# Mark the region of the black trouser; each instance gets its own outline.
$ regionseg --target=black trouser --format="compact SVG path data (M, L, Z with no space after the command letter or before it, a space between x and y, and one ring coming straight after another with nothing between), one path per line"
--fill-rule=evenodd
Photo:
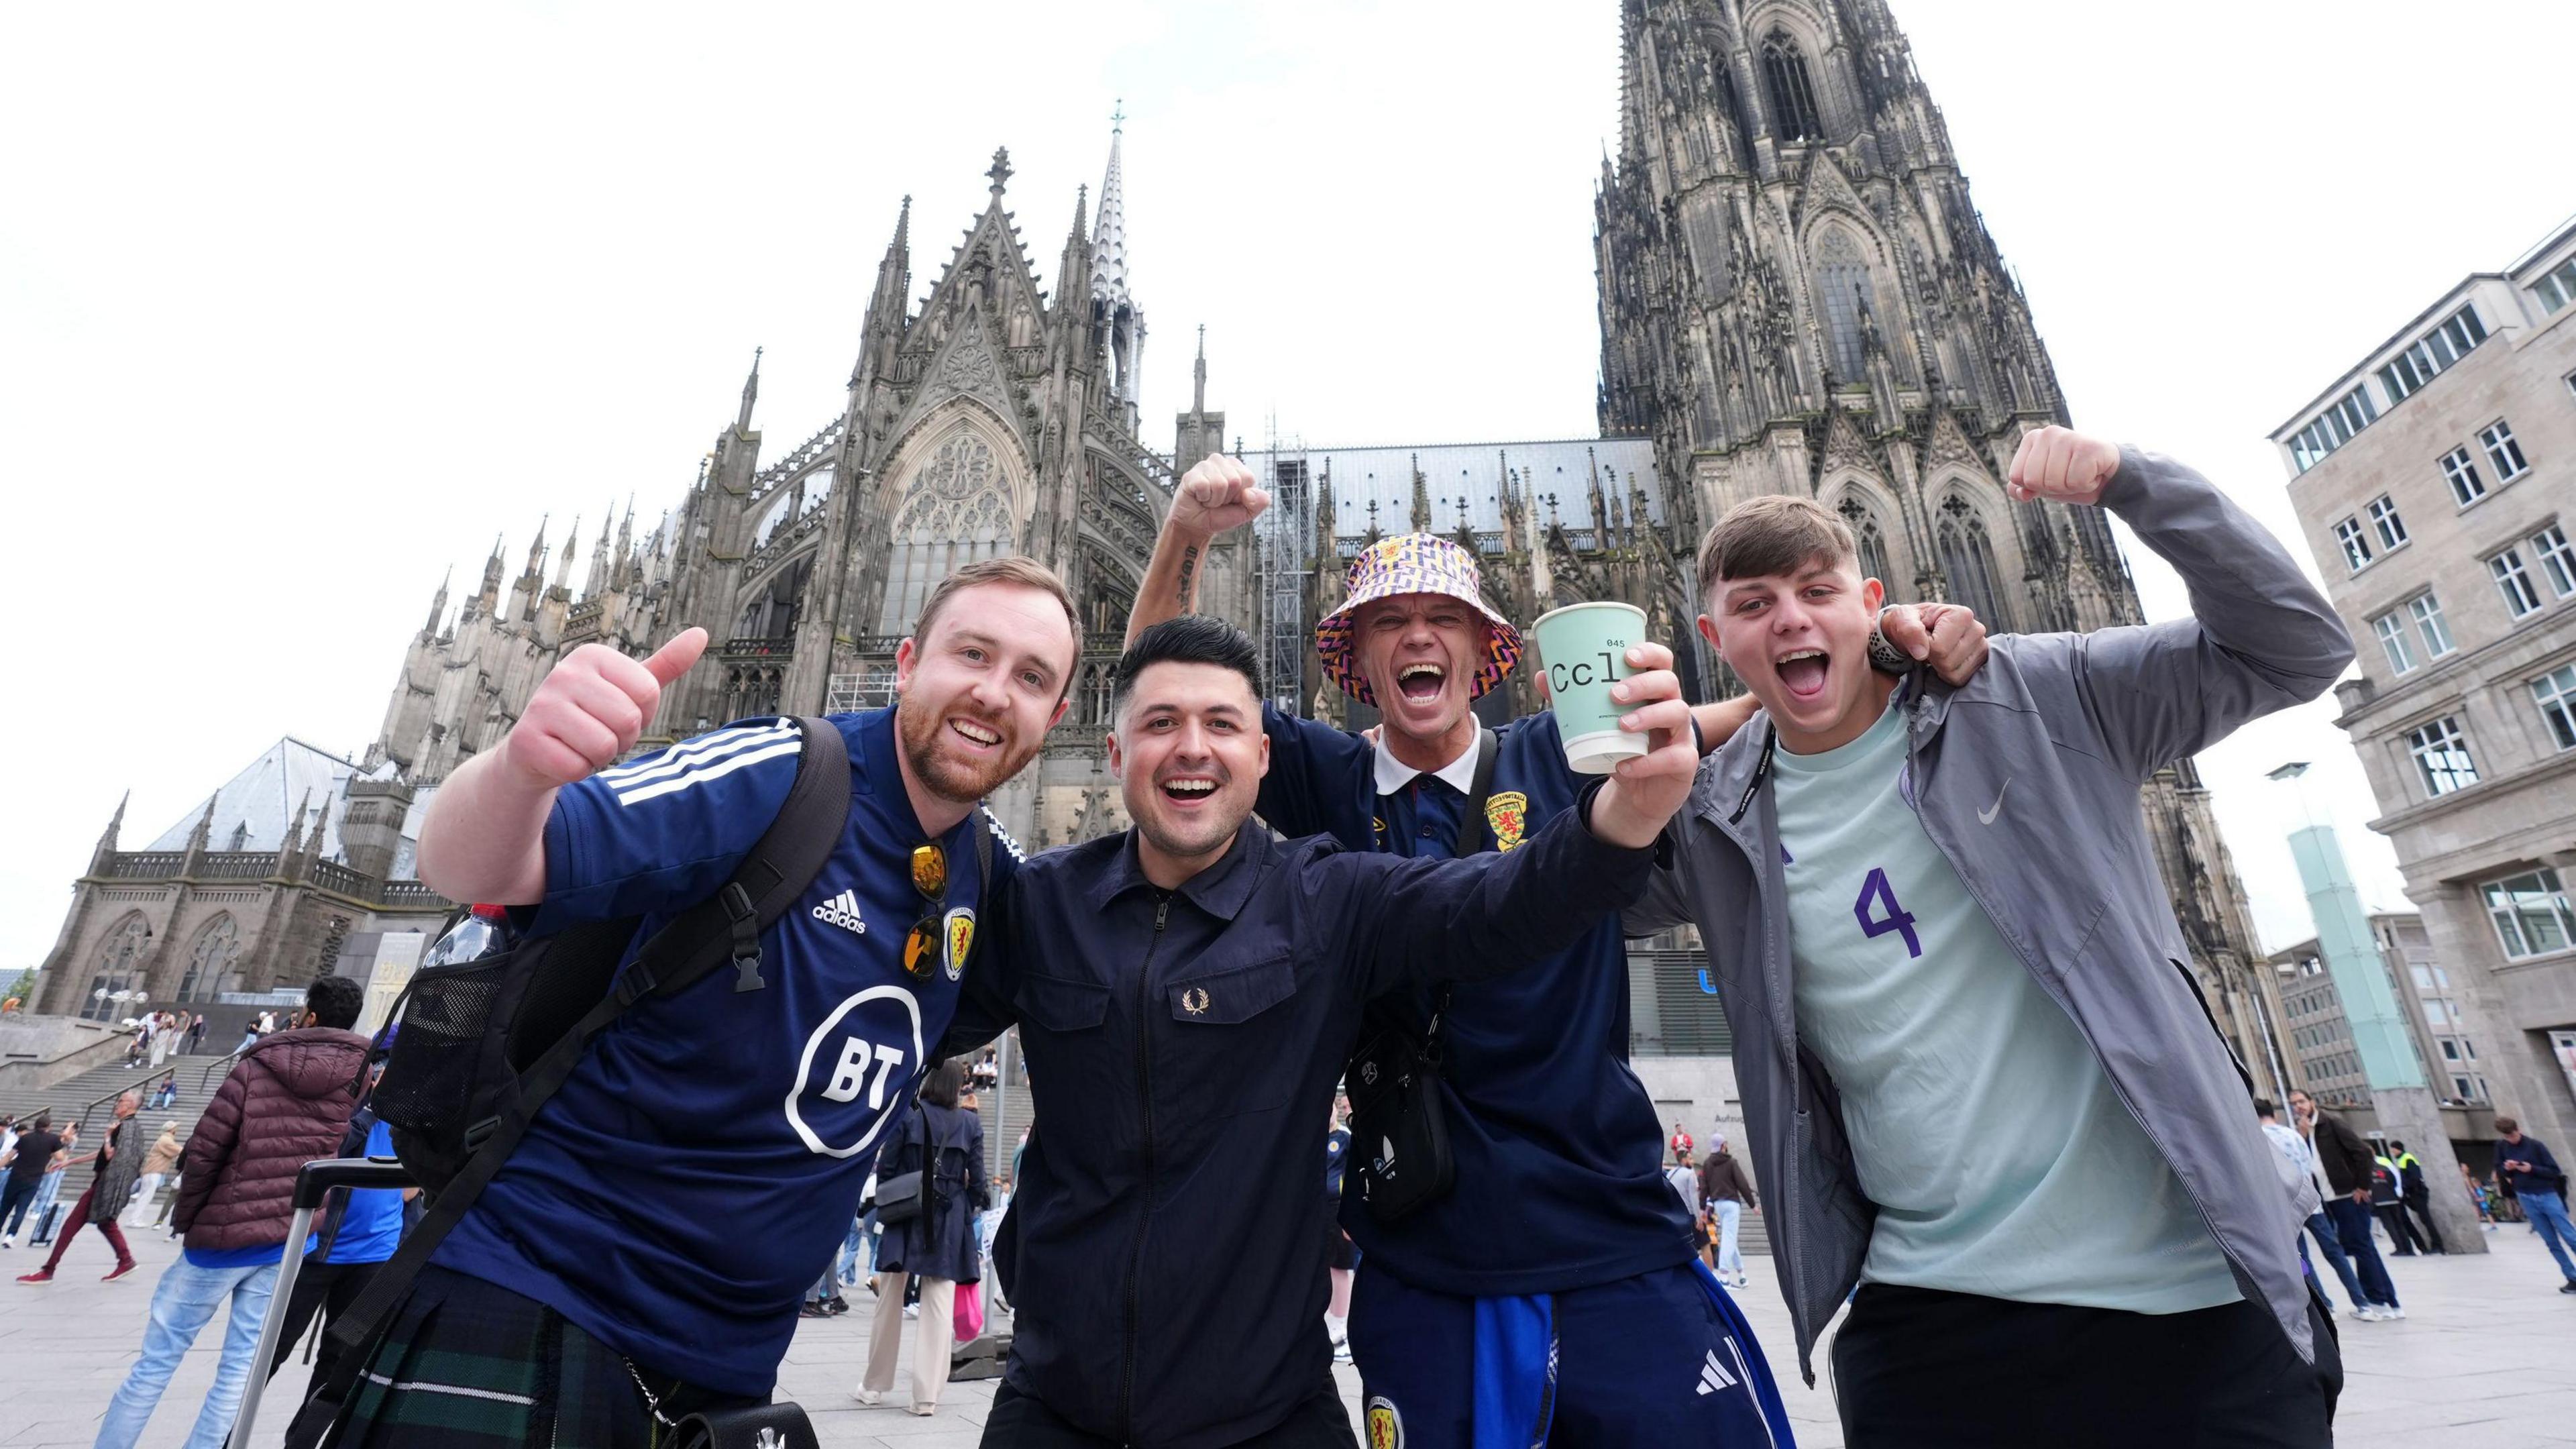
M41 1183L41 1176L21 1177L11 1176L0 1182L0 1234L14 1234L23 1221ZM18 1221L14 1223L9 1220L14 1216Z
M2414 1229L2402 1202L2373 1203L2373 1212L2390 1236L2394 1256L2414 1256L2423 1246L2423 1239Z
M1020 1392L1006 1382L997 1389L980 1442L984 1449L1120 1449L1118 1440L1086 1432L1062 1419L1035 1397ZM1336 1383L1328 1376L1312 1396L1298 1404L1279 1426L1234 1443L1227 1449L1353 1449L1357 1443Z
M380 1268L382 1263L327 1263L308 1260L300 1268L281 1323L281 1331L268 1372L271 1377L288 1362L318 1311L322 1313L326 1335L315 1351L313 1383L326 1382L338 1357L327 1334L328 1326L351 1306Z
M2309 1318L2317 1361L2302 1361L2267 1308L2246 1302L2166 1316L2013 1301L1872 1283L1863 1286L1831 1349L1835 1389L1849 1449L1942 1449L2010 1445L2082 1444L2089 1449L2326 1449L2343 1372L2334 1332L2311 1292Z
M2429 1243L2429 1252L2438 1253L2446 1252L2439 1230L2430 1210L2428 1189L2420 1188L2405 1194L2404 1202L2411 1215L2422 1224L2424 1240Z

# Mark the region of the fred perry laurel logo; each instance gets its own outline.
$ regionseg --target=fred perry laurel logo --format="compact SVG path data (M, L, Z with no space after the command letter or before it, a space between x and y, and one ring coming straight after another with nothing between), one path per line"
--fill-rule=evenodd
M1210 994L1203 987L1191 987L1184 991L1182 999L1183 1010L1190 1015L1200 1015L1205 1013L1211 1005Z
M811 909L812 916L816 919L861 935L866 934L866 927L854 889L845 889L830 900Z

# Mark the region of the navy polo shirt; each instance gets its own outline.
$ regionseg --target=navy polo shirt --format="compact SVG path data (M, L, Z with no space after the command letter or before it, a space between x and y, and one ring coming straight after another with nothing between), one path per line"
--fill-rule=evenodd
M1446 1023L1445 1106L1456 1171L1452 1192L1392 1225L1379 1223L1355 1194L1344 1198L1341 1221L1369 1262L1417 1288L1462 1296L1512 1296L1573 1290L1682 1264L1692 1256L1689 1218L1661 1174L1662 1132L1651 1098L1627 1064L1629 1006L1625 943L1615 916L1533 969L1506 977L1455 984ZM1262 816L1285 835L1328 833L1351 849L1445 858L1452 853L1466 799L1460 791L1427 772L1390 795L1377 794L1375 747L1361 735L1264 708L1272 759L1257 802ZM1495 841L1512 850L1572 805L1590 779L1567 768L1554 716L1543 712L1502 726L1487 807ZM1414 988L1381 998L1370 1006L1362 1037L1393 1024L1419 1035L1427 1025L1434 993Z
M718 969L672 997L646 996L599 1035L505 1166L433 1256L435 1263L537 1299L643 1366L725 1394L767 1395L796 1325L798 1300L840 1245L880 1144L912 1096L955 1010L962 961L948 960L917 982L901 966L903 937L928 908L910 880L910 852L926 840L900 776L892 709L831 717L848 744L852 798L843 838L804 895L763 934L763 989L737 993L735 972ZM748 720L616 767L561 791L546 828L548 886L530 932L643 914L637 942L722 885L776 817L794 779L802 740L792 720ZM969 820L947 832L949 917L971 921L981 896ZM992 869L1006 876L1014 854L997 838Z

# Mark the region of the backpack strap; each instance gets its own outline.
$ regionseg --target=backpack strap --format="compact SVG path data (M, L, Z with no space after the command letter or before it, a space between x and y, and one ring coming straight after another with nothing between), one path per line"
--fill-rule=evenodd
M803 739L795 781L777 816L722 889L676 917L646 942L611 992L521 1074L515 1103L327 1334L339 1358L330 1380L318 1386L288 1430L288 1446L316 1446L335 1423L376 1339L445 1235L463 1217L514 1151L542 1107L576 1069L590 1040L645 995L672 996L728 961L742 973L735 990L759 989L759 935L809 887L845 831L851 791L846 743L837 726L820 717L799 717Z

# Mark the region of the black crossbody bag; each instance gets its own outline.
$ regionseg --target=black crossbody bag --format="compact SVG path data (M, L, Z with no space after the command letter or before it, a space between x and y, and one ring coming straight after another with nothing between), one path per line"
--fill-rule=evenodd
M1439 987L1432 1014L1419 1041L1400 1026L1381 1030L1359 1046L1346 1067L1345 1085L1351 1104L1357 1190L1373 1219L1393 1224L1451 1191L1454 1167L1441 1092L1442 1028L1452 995L1449 984ZM1480 729L1477 762L1453 851L1462 860L1491 838L1486 812L1499 741L1492 729Z
M874 1200L876 1216L880 1225L890 1226L914 1220L923 1213L926 1176L924 1169L917 1168L891 1177L881 1177L877 1183ZM924 1140L924 1167L932 1160L932 1150L925 1121ZM914 1111L918 1114L927 1115L916 1096Z

